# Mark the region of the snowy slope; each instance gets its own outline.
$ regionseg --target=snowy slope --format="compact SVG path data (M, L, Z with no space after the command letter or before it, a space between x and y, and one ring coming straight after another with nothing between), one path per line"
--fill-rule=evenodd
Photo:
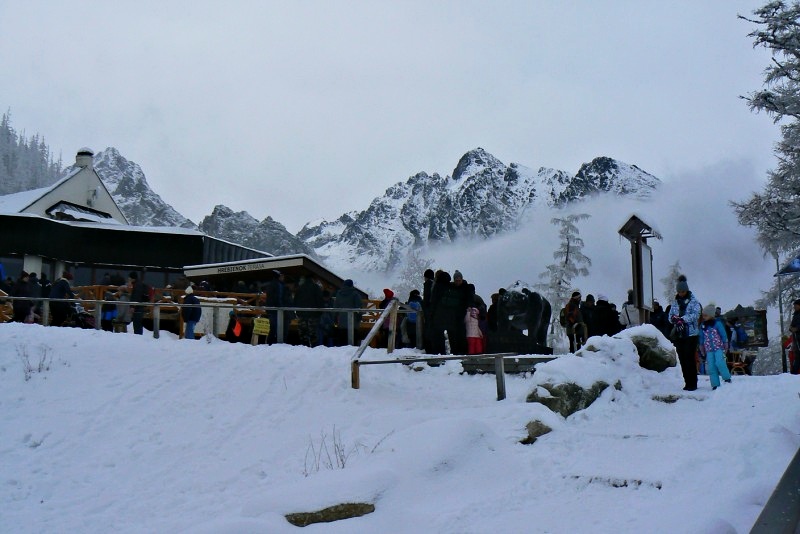
M5 323L0 327L0 479L0 523L4 532L144 533L149 532L235 533L299 531L282 517L289 512L312 511L343 502L373 502L376 512L359 518L307 527L310 532L340 533L369 532L395 533L574 532L723 533L748 531L800 443L800 381L790 375L739 377L712 393L707 377L701 377L699 391L685 395L679 368L659 374L639 369L626 336L595 342L598 350L540 365L533 377L507 376L507 400L495 401L495 376L461 375L458 362L436 368L378 365L361 367L361 390L350 389L350 348L307 348L177 340L163 333L161 338ZM524 399L538 383L566 377L579 383L620 379L622 390L607 389L591 407L566 419ZM538 418L554 430L531 445L520 445L528 422ZM322 449L334 454L334 443L342 447L347 459L343 468L328 467ZM44 356L44 367L25 378L24 361L37 365ZM387 353L368 348L363 359L385 359ZM659 395L676 395L674 404L656 400Z

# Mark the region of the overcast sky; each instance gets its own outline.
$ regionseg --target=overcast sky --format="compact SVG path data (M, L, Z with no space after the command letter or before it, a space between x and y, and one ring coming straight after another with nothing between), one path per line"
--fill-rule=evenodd
M11 109L13 127L30 135L37 132L70 164L80 146L100 150L111 145L142 167L152 188L183 214L197 223L219 203L262 219L269 215L295 232L308 220L332 219L348 210L363 209L389 186L421 171L450 175L463 152L481 146L504 162L576 172L581 164L603 154L636 165L664 180L730 161L742 161L757 181L773 163L772 146L779 133L767 116L752 114L739 96L760 88L769 56L747 37L754 25L736 18L750 13L765 1L466 1L347 2L343 1L115 2L0 0L0 106Z

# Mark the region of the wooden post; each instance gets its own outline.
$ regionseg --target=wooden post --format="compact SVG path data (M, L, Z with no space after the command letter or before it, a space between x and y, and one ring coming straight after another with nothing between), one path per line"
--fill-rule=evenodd
M387 344L387 353L392 353L394 349L396 342L396 336L397 312L399 305L399 300L395 298L392 301L390 305L389 324L389 328Z
M504 364L504 360L503 356L495 356L495 371L497 387L497 401L504 400L506 397Z
M359 360L353 360L351 363L351 385L352 389L359 389L360 387L359 364Z
M42 313L42 326L49 326L50 314L50 300L46 298L43 302Z

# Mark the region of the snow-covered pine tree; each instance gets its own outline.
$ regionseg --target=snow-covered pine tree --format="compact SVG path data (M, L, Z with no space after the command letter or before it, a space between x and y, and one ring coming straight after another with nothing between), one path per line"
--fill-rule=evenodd
M551 219L551 224L559 226L560 247L552 254L555 262L546 266L544 271L539 274L539 279L543 281L536 284L535 288L549 300L552 307L549 341L551 346L566 335L559 324L559 312L565 305L573 290L573 280L579 276L588 276L591 260L581 252L585 242L580 238L577 223L590 217L588 214L574 214L563 217L556 217Z
M431 268L433 264L433 260L422 256L419 249L411 248L407 254L405 260L400 268L396 272L395 282L393 288L396 297L404 303L407 299L411 290L418 289L422 294L423 283L424 281L423 276L426 269Z
M754 24L757 28L748 35L754 39L754 47L764 47L772 53L772 62L765 70L764 89L752 93L744 98L753 112L766 112L776 124L780 122L781 138L774 149L778 165L767 173L768 180L762 192L753 194L748 201L733 204L741 225L756 227L758 241L764 253L776 257L781 265L800 252L800 2L771 1L753 12L753 18L742 16L738 17ZM800 276L787 276L782 279L784 303L800 296ZM776 281L759 304L777 303L779 295Z
M677 280L681 272L680 262L678 260L670 266L668 274L659 280L663 284L665 301L661 304L664 309L671 303L676 293L675 289Z

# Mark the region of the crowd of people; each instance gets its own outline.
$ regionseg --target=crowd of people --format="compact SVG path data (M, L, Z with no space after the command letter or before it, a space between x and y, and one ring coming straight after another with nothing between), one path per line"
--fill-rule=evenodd
M738 317L727 318L723 315L720 307L710 304L703 307L698 299L689 288L688 281L684 275L680 275L676 282L674 299L664 308L655 300L647 322L655 327L675 345L687 391L697 390L697 373L708 373L713 390L721 385L721 381L730 382L731 377L727 362L730 352L747 349L748 335ZM560 313L560 321L569 339L570 353L580 349L589 337L603 335L611 336L625 329L641 324L641 314L634 302L634 293L629 289L627 298L619 310L604 294L598 294L597 300L591 293L581 302L581 292L575 291ZM754 356L748 355L744 361L746 374L751 374ZM800 332L800 313L797 313L797 327ZM795 309L800 312L800 299Z
M422 291L413 289L404 301L405 310L395 324L384 320L378 339L379 346L386 347L392 337L398 346L413 347L421 346L427 354L480 354L485 353L488 335L498 329L498 305L503 289L492 295L489 307L458 269L452 273L427 269L422 276ZM730 351L739 351L747 346L747 334L738 318L726 319L714 304L703 307L689 288L687 278L682 275L677 279L675 296L665 309L655 300L647 319L676 346L687 392L697 388L697 372L708 372L714 388L719 387L720 380L731 381L725 355ZM298 308L283 321L283 339L287 339L291 319L296 317L299 343L309 346L339 346L349 344L349 330L358 334L363 312L334 310L364 310L367 304L349 279L334 293L326 290L319 281L305 276L289 282L282 272L275 270L271 280L259 288L249 287L242 282L234 288L243 292L257 291L264 296L262 303L269 308ZM570 353L579 350L591 336L615 335L623 329L639 325L642 318L635 302L631 289L619 310L604 293L582 295L580 291L574 291L559 313L559 321L568 338ZM124 279L117 273L103 275L103 285L107 286L101 313L101 329L123 331L132 323L134 334L142 334L145 306L138 304L153 301L152 291L134 270ZM45 275L22 272L16 281L6 278L0 289L12 296L26 299L13 301L13 321L29 323L41 321L42 299L75 299L70 271L64 271L58 280L50 282ZM202 315L200 300L194 295L195 289L210 290L206 282L196 286L186 279L175 285L184 292L181 310L185 338L194 339L196 326ZM74 326L81 311L80 305L55 300L50 303L51 326ZM271 327L266 341L271 344L278 341L278 312L270 309L267 313ZM386 288L379 309L384 309L394 300L399 300L391 289ZM791 327L793 333L800 332L800 302L798 298ZM800 357L792 360L793 367L800 371ZM745 367L749 375L753 371L751 359ZM232 330L231 340L239 336ZM166 291L163 298L172 299Z

